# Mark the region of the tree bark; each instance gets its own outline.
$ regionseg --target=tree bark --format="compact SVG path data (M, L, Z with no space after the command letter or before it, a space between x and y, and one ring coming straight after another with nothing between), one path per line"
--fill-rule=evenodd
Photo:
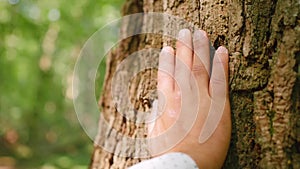
M144 12L160 12L182 17L207 32L214 47L225 45L230 51L230 94L233 124L232 138L229 152L223 168L300 168L300 88L299 74L300 50L300 2L296 0L211 0L190 1L182 0L127 0L123 8L123 15ZM99 102L102 112L110 127L106 128L100 122L99 127L100 134L96 140L90 168L94 169L107 168L125 168L143 160L126 157L119 157L102 149L97 144L109 144L113 147L120 147L120 140L115 136L108 134L112 127L116 129L121 133L132 138L146 136L146 130L144 124L137 125L127 120L117 112L111 94L112 77L118 64L127 56L136 51L149 48L160 48L165 44L172 45L174 41L159 35L146 34L134 36L121 41L119 45L110 55L107 61L106 77L102 95ZM151 103L157 96L151 92L156 89L156 70L146 70L133 79L131 83L129 96L135 108L142 111L148 111L151 107ZM137 20L135 25L123 23L121 35L132 29L141 29L144 21ZM146 59L146 64L157 64L157 59ZM120 80L118 85L123 85Z

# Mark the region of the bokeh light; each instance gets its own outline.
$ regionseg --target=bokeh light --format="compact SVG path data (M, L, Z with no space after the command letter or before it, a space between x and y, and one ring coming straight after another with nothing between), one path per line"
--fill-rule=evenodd
M95 1L81 0L66 1L56 0L47 1L19 0L0 0L0 119L0 168L17 169L30 169L34 168L49 169L80 169L87 168L90 161L93 143L83 131L77 119L72 102L72 77L74 64L85 41L97 30L111 20L120 17L120 11L123 1L119 0L106 1L102 0ZM96 91L100 91L102 82L99 78ZM102 64L100 71L104 71L106 65Z

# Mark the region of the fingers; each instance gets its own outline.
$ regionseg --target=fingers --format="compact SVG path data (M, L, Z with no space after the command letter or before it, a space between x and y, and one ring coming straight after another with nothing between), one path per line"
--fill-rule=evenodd
M162 50L159 57L159 63L157 84L158 94L158 113L162 113L171 100L173 91L174 91L174 85L175 83L174 78L175 64L175 60L174 51L172 47L167 46L162 49Z
M215 100L219 98L224 98L228 96L228 51L225 47L221 46L216 51L215 56L213 62L212 75L210 80L209 93L213 100Z
M205 31L201 30L197 30L194 32L193 45L194 50L193 61L192 72L197 82L200 93L204 93L208 94L209 77L210 63L210 57L209 40L207 35Z
M217 128L222 118L222 117L228 121L224 121L229 124L230 122L230 111L228 101L228 50L224 47L220 46L216 51L213 62L211 79L210 80L209 93L211 97L211 106L209 110L208 115L206 119L200 134L199 141L201 143L203 143L207 141L213 134ZM225 116L222 115L225 113Z
M192 66L192 60L193 62L192 55L193 54L192 47L192 39L191 32L187 29L181 29L178 36L178 40L176 44L176 63L175 74L175 78L178 82L180 87L190 86L189 85L189 83L187 83L190 79L190 73Z
M175 60L174 51L172 47L167 46L162 49L159 59L158 83L158 109L159 113L163 113L158 123L161 125L163 124L168 126L169 122L170 124L174 122L174 119L169 116L171 114L167 113L172 109L167 108L172 106L174 100L173 95L174 97L174 90L175 82L174 78L175 70Z
M164 93L170 93L173 91L175 82L174 81L173 77L174 77L175 66L175 62L174 51L172 47L167 46L162 49L162 50L159 57L158 83L157 88Z

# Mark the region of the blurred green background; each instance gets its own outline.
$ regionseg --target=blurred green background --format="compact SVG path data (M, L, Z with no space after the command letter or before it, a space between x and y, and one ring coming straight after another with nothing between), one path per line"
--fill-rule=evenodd
M47 169L57 169L61 168L72 169L87 168L90 161L93 143L84 132L79 124L74 111L72 100L72 75L75 62L84 43L96 30L112 20L120 17L121 0L74 0L70 1L54 0L41 0L37 1L25 0L0 0L0 124L0 169L14 169L32 169L36 168Z

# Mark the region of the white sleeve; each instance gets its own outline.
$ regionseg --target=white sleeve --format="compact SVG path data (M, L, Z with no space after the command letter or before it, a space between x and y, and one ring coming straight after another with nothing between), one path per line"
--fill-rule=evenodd
M133 166L128 168L129 169L198 169L198 168L194 160L189 156L183 153L175 152L177 153L170 153L144 161Z

